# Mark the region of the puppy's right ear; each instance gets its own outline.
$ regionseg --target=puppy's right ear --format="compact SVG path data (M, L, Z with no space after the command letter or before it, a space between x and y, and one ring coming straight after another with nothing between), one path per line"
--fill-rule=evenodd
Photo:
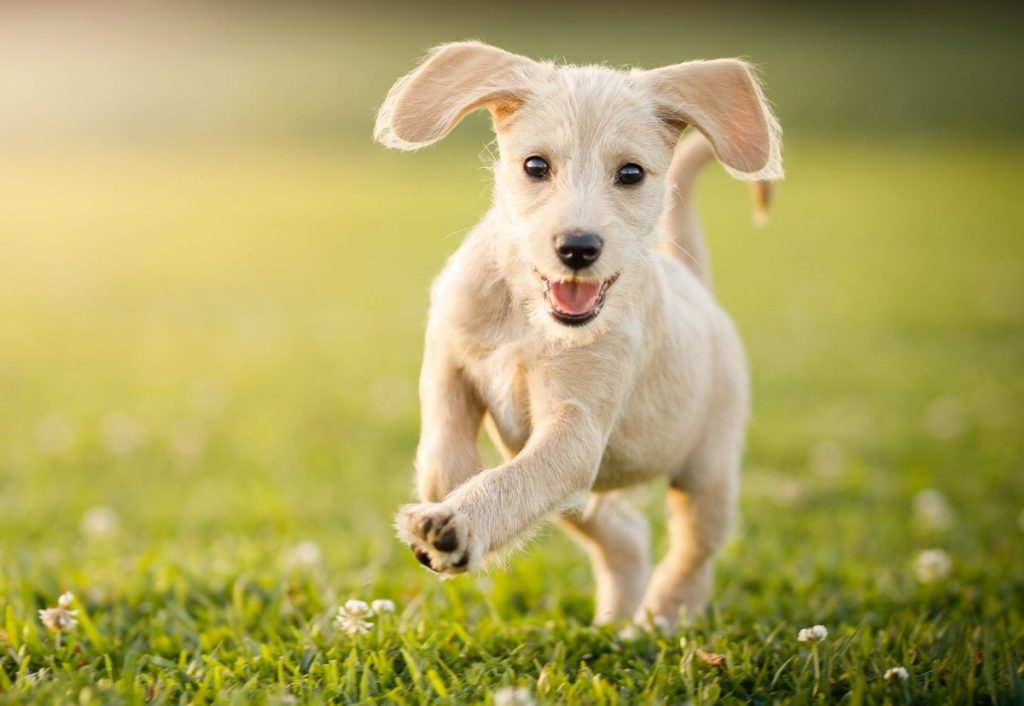
M478 42L459 42L436 47L416 69L396 82L379 110L373 137L384 146L406 150L413 150L432 144L445 136L470 112L485 107L490 110L496 124L519 108L527 96L530 84L543 66L527 58Z

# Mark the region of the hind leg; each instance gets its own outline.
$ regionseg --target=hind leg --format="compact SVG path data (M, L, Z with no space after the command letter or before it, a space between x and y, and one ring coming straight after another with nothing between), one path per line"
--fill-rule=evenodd
M630 504L626 498L616 493L596 493L591 495L586 507L579 513L567 512L560 516L559 523L590 555L596 585L595 624L603 624L631 616L641 601L650 571L650 533L646 518Z
M727 540L736 512L740 451L739 442L725 447L708 450L695 456L681 475L671 481L668 491L668 517L669 551L656 569L634 621L641 625L672 629L678 621L680 609L684 610L688 621L705 609L711 594L714 556Z

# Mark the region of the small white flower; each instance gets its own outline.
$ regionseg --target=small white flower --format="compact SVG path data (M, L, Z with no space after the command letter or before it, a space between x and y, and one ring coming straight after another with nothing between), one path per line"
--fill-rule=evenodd
M902 681L906 681L909 677L908 671L902 666L897 666L887 670L884 675L884 679L887 681L897 680Z
M48 678L48 670L45 668L40 668L37 672L31 673L27 673L25 676L26 680L31 686L39 683Z
M942 549L931 549L920 552L915 561L915 569L917 578L921 583L932 584L945 580L950 575L952 567L952 561L948 554Z
M315 542L309 541L303 541L287 550L285 557L285 561L289 566L299 568L310 568L319 564L322 558L322 553L320 548Z
M349 614L355 616L367 617L372 614L370 607L365 601L353 599L351 599L345 602L344 609Z
M338 618L337 627L350 636L368 634L373 628L373 623L369 621Z
M115 533L118 527L118 516L114 510L106 506L95 506L84 511L80 520L79 527L82 534L87 538L96 539L109 536Z
M390 599L377 599L372 601L371 608L373 612L379 615L395 613L395 604Z
M929 529L940 530L948 529L952 524L954 517L954 513L951 506L945 496L938 489L930 488L921 491L916 494L914 500L914 509L915 519L917 523Z
M523 687L505 687L494 692L492 696L495 706L534 706L535 702L530 691Z
M335 626L349 635L367 634L373 627L373 623L369 619L373 614L369 606L365 601L355 600L348 600L345 605L339 608L335 620Z
M68 606L73 602L74 598L73 594L69 592L65 592L60 595L58 599L58 607L39 610L39 618L46 628L54 632L61 632L71 630L77 626L78 622L76 618L78 610L69 610Z
M817 643L826 639L828 635L828 629L824 626L819 624L808 628L804 628L798 631L797 640L804 643Z

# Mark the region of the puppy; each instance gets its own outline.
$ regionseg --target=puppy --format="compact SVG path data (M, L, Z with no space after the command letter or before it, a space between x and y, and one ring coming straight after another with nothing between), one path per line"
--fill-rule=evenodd
M780 129L749 66L740 60L693 61L652 70L619 71L599 66L555 66L473 41L442 45L392 88L378 114L374 138L389 147L411 151L440 141L469 113L485 107L492 116L500 157L494 167L494 204L450 260L433 286L421 380L422 427L416 462L419 503L402 506L396 519L398 534L424 566L445 577L472 571L551 515L590 553L597 585L595 623L631 618L643 626L673 627L682 609L691 617L709 602L713 557L725 540L736 510L738 480L748 411L748 380L742 346L732 323L711 295L705 251L691 199L694 180L702 165L714 156L736 177L763 185L782 177ZM620 491L667 475L670 549L652 573L647 523ZM476 445L483 424L506 460L495 468L483 468ZM685 127L696 129L680 142Z

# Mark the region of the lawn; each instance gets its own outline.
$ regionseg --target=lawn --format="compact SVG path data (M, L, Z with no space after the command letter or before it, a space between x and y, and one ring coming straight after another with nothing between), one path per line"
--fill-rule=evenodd
M478 120L465 135L421 155L390 154L359 139L135 145L8 151L0 176L0 703L492 703L504 687L523 687L537 703L830 702L1023 703L1024 687L1024 221L1018 189L1024 142L995 136L954 139L942 134L796 130L787 140L787 173L768 227L753 227L745 189L716 171L699 192L719 296L744 335L753 372L754 412L744 473L742 520L720 561L712 609L674 634L621 639L615 629L590 628L592 587L586 557L554 529L488 574L440 583L392 536L391 514L411 496L411 465L418 425L416 385L429 282L488 203L487 173L479 167ZM367 633L350 636L334 622L339 607L349 600L390 599L396 612L376 614ZM60 634L47 630L38 616L71 591L78 625ZM636 491L663 547L661 486ZM828 638L813 646L796 640L799 629L821 624ZM391 39L387 72L416 55L398 54ZM705 664L704 652L724 655L724 667ZM898 666L908 678L884 678ZM794 124L814 122L805 109Z

